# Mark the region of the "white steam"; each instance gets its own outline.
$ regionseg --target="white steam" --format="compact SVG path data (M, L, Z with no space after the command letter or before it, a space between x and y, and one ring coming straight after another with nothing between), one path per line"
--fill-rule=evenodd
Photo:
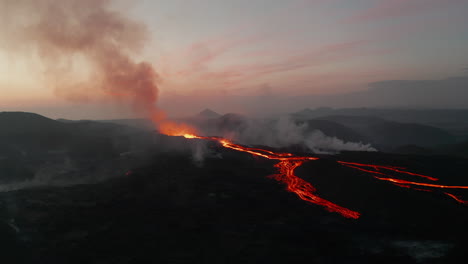
M274 147L283 147L298 144L302 144L304 141L304 134L307 127L306 125L296 125L287 115L275 120L248 120L245 127L238 133L233 136L238 142L249 145L262 145Z
M202 166L205 158L209 153L209 151L206 145L206 142L200 140L196 140L192 146L191 144L192 150L192 157L194 164L198 166Z
M263 145L277 148L295 146L301 146L314 153L321 154L335 154L341 151L377 151L371 144L367 144L360 142L347 142L339 138L327 136L321 130L311 130L306 123L297 123L287 115L274 120L245 120L240 129L230 133L221 135L232 139L242 144L249 145Z
M369 144L365 144L360 142L345 142L342 140L335 137L329 137L319 130L315 130L309 134L305 141L305 145L311 150L315 153L320 154L335 154L341 151L378 151L374 148Z

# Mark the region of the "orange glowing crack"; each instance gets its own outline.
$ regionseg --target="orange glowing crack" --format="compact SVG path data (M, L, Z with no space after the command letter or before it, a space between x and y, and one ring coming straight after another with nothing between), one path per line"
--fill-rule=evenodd
M468 189L468 186L457 186L445 185L441 185L425 183L413 182L405 180L398 179L392 178L384 178L376 176L373 176L377 179L387 181L394 183L406 185L412 185L429 187L447 189Z
M402 167L388 166L381 165L365 164L350 162L338 161L338 163L339 163L346 166L351 167L362 170L363 171L380 174L383 175L387 175L383 173L378 173L375 171L366 170L358 167L368 167L376 169L374 170L383 169L399 173L420 177L433 181L438 181L438 179L436 178L421 174L414 173L406 171L400 170L406 168Z
M399 167L382 166L380 165L364 164L349 162L337 161L342 165L362 171L373 174L373 177L379 180L387 181L397 186L414 190L430 192L433 192L433 189L426 189L424 188L446 189L468 189L468 186L462 186L442 185L426 183L416 182L409 181L395 178L391 178L391 176L376 170L380 168L388 169L394 172L422 177L434 181L439 180L436 178L430 177L426 175L418 174L405 171L401 171ZM462 204L468 204L468 201L464 200L457 196L453 194L446 192L442 192L446 195L452 198L458 202ZM361 167L370 167L375 169L375 171L367 169ZM375 175L382 175L387 177L380 177ZM418 186L423 188L418 188L413 186Z
M464 200L455 195L450 193L445 192L443 193L457 201L458 202L462 204L468 204L468 201L466 200Z

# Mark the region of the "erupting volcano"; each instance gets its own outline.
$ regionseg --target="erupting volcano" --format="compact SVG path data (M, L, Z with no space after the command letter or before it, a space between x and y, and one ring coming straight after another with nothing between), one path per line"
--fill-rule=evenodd
M217 142L225 148L272 160L280 161L273 166L278 169L278 173L270 177L285 184L287 191L295 193L302 200L322 206L328 211L338 213L347 218L351 218L356 219L360 217L360 213L356 211L343 207L320 197L315 194L316 190L312 184L295 175L295 169L299 167L306 162L318 160L318 157L304 156L299 156L292 153L288 153L276 152L264 149L248 147L236 144L226 138L216 137L199 136L194 133L195 129L189 129L188 126L165 126L160 127L160 131L164 134L171 136L182 136L188 139L199 139ZM468 186L459 186L441 185L421 182L417 182L396 178L398 176L409 176L422 178L429 181L437 181L440 179L425 175L408 171L403 167L355 163L356 162L336 161L339 164L349 168L356 169L371 175L378 180L387 181L398 186L418 190L431 192L438 189L468 189ZM442 192L446 195L463 204L468 203L458 196L447 192ZM177 132L176 127L183 127L184 129Z

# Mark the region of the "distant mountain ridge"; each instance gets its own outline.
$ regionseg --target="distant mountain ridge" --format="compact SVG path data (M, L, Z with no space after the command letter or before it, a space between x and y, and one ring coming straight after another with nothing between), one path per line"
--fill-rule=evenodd
M48 133L56 131L62 132L66 129L66 125L62 123L52 119L43 116L38 114L26 112L0 112L0 134L21 133L29 133L33 132L40 133Z
M96 139L110 141L110 136L121 132L133 129L126 126L110 123L85 120L77 121L59 121L51 119L35 113L19 112L0 112L0 143L18 146L24 149L32 149L40 151L62 148L69 148L70 146Z
M321 117L321 119L333 121L341 124L352 129L362 135L368 138L372 144L389 147L397 147L407 145L414 145L424 147L431 147L435 146L455 143L455 137L444 130L439 128L421 124L413 123L402 123L391 121L376 117L370 116L330 116L326 117Z
M315 95L297 96L291 98L289 107L296 105L308 106L312 105L317 106L350 107L355 107L362 106L371 107L406 108L410 107L424 109L422 108L442 109L446 108L455 109L464 109L468 108L468 92L468 76L461 76L435 80L390 80L375 82L369 84L369 89L360 91L339 94L327 95Z
M291 114L294 118L305 119L312 119L321 118L329 116L347 116L374 117L401 123L415 123L440 128L448 132L457 137L457 141L461 142L468 140L468 109L408 109L374 108L340 108L336 109L323 107L314 109L307 108Z
M392 150L404 146L417 146L425 148L457 144L456 138L450 133L443 129L425 124L399 122L387 120L378 116L362 115L356 115L360 113L371 113L371 109L351 109L351 115L325 115L332 113L342 113L347 111L341 109L322 108L313 110L308 109L292 114L294 122L307 124L306 134L318 129L327 136L334 137L349 142L356 142L369 143L381 150ZM131 130L135 127L142 126L150 121L141 119L129 120L111 120L103 122L89 121L59 121L50 119L34 113L14 112L0 112L0 143L13 143L26 146L34 146L34 148L58 148L79 142L88 142L92 138L104 138L119 131ZM258 121L242 115L230 113L221 116L208 108L199 113L199 116L212 118L196 118L185 120L189 123L197 127L207 135L227 135L242 131ZM387 113L391 110L381 110L381 113ZM155 131L151 123L151 128L148 132Z
M428 123L455 122L464 122L468 123L468 109L415 109L393 108L335 108L321 107L313 109L308 108L292 113L291 115L298 118L314 118L326 116L370 116L379 117L390 121L405 122Z
M203 118L216 118L221 117L221 114L218 113L208 108L206 109L205 109L196 115L196 117Z

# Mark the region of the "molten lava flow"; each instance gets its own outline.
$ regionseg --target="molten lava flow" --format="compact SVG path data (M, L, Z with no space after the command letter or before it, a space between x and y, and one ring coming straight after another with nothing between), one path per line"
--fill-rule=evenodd
M331 212L335 212L339 213L345 217L357 219L360 215L360 213L351 210L340 206L333 203L329 201L314 195L315 189L310 183L298 177L294 174L294 170L305 162L305 160L293 160L285 159L276 164L275 167L279 169L279 174L271 176L278 181L285 183L288 191L296 193L302 200L320 205L324 207Z
M441 185L425 183L415 182L404 180L392 178L384 178L376 176L373 176L377 179L387 181L394 183L406 185L413 185L420 186L437 188L446 189L468 189L468 186L459 186Z
M384 170L402 175L408 175L420 177L433 181L437 181L438 179L430 176L404 171L402 167L385 166L381 165L365 164L350 162L338 161L338 163L347 167L352 168L368 173L373 174L373 177L379 180L386 181L400 187L421 191L432 192L438 189L468 189L468 186L462 186L444 185L411 181L395 178L391 175L387 173L381 172ZM453 194L446 192L442 192L446 195L452 198L458 202L462 204L468 204L468 201L463 200L459 197Z
M162 120L164 121L159 121L158 126L159 131L163 134L165 134L171 136L183 136L187 138L196 138L198 137L194 135L198 132L194 128L190 126L183 123L179 123L172 121L166 120Z
M378 165L369 164L365 164L350 162L338 161L340 164L357 169L367 172L369 172L382 175L386 175L386 174L378 172L378 171L383 170L393 171L393 172L405 174L424 178L432 181L436 181L439 179L425 175L405 171L402 169L407 169L403 167L388 166ZM372 168L375 170L373 171L369 170L364 168Z
M223 147L272 160L276 160L281 161L274 166L278 169L278 174L272 175L273 178L280 182L286 184L288 191L296 194L301 199L305 201L323 206L330 212L336 212L344 216L344 217L357 219L360 215L358 212L342 207L322 198L314 195L315 189L310 183L300 178L294 174L294 170L305 162L318 159L317 157L297 156L291 153L279 153L268 150L257 148L251 148L236 144L227 139L216 137L208 137L198 136L192 133L181 133L179 132L171 135L180 135L188 139L201 139L214 141L220 143Z
M340 206L315 195L316 189L308 182L300 178L294 174L295 169L308 161L317 160L320 158L305 156L296 156L291 153L279 153L272 151L259 148L253 148L240 145L234 143L230 140L218 137L212 137L198 136L195 129L185 125L176 124L171 122L160 126L160 131L165 134L172 136L182 136L188 139L198 139L209 140L217 142L226 148L242 152L272 160L277 160L280 162L274 165L278 170L277 174L270 176L274 179L285 184L288 191L294 193L301 199L308 202L323 206L330 212L336 212L347 218L359 219L360 213ZM420 191L426 191L431 192L435 189L468 189L468 186L459 186L443 185L411 181L395 178L392 174L412 176L421 178L431 181L438 181L438 179L433 177L408 171L403 167L357 163L353 162L337 161L341 165L368 173L373 175L376 179L389 182L397 186ZM463 204L467 204L468 202L451 193L444 192L444 194Z
M464 200L459 197L455 195L450 193L445 192L443 193L457 201L458 202L462 204L468 204L468 201L466 200Z

